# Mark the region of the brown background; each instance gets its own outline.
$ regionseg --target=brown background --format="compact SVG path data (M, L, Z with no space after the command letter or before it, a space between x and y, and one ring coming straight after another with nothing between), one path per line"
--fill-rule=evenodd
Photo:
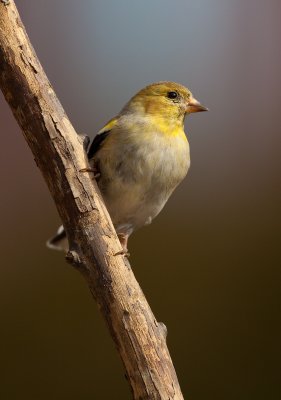
M93 136L108 119L115 115L136 90L153 81L174 80L190 87L197 98L210 108L211 112L189 117L185 123L191 147L192 167L188 177L175 193L162 213L152 225L135 234L130 243L132 265L157 317L168 326L168 342L185 397L194 400L276 400L281 398L280 367L280 221L281 187L280 134L281 2L273 0L206 0L192 1L180 0L128 1L21 0L17 3L30 37L44 67L77 131ZM61 254L46 250L44 243L57 227L59 220L53 203L32 157L6 104L0 96L1 248L0 314L1 320L0 398L4 400L25 399L130 399L120 361L83 279L65 262Z

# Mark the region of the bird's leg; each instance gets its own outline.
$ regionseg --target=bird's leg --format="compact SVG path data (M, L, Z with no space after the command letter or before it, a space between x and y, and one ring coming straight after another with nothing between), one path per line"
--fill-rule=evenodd
M84 168L82 169L78 172L82 172L82 173L86 172L90 172L94 174L94 178L96 179L100 177L100 173L95 170L97 169L91 168Z
M127 234L122 233L118 233L118 237L121 245L123 249L120 251L114 254L115 256L118 255L123 255L127 257L131 256L130 255L129 251L128 253L128 247L127 249L129 235Z
M127 234L119 233L118 236L120 242L122 246L124 251L126 252L128 251L127 247L128 243L128 239L129 235Z
M92 172L94 174L94 178L97 179L99 176L100 178L100 173L97 165L95 163L92 168L90 167L83 168L78 171L83 173L86 172Z

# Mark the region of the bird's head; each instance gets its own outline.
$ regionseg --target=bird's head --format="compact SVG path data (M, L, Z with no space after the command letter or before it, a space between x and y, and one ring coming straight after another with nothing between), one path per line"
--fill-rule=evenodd
M130 113L131 112L150 116L153 118L160 119L171 123L175 122L183 124L184 118L187 114L203 111L207 111L208 109L200 104L193 96L189 89L177 83L164 81L151 84L138 92L127 104L122 112Z

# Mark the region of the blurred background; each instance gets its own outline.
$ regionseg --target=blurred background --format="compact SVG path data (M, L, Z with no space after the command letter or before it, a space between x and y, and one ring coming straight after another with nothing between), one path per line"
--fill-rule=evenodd
M187 178L176 191L161 214L152 225L137 232L130 241L131 264L158 320L162 321L168 326L168 343L185 398L195 400L276 400L281 398L280 363L280 247L281 161L280 157L281 45L280 2L273 0L199 0L195 1L179 0L129 1L20 0L16 3L35 49L58 95L77 131L93 136L124 104L137 90L154 81L173 80L188 86L202 103L210 108L210 112L190 116L185 123L191 149L191 169ZM62 254L45 249L45 240L54 233L60 222L55 207L18 127L1 93L0 100L0 121L2 144L0 148L1 206L0 355L0 397L4 400L27 399L131 399L120 360L83 278L65 262Z

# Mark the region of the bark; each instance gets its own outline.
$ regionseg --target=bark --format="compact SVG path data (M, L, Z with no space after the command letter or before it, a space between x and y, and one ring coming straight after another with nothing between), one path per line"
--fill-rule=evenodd
M33 50L17 11L14 1L0 0L0 85L4 95L19 125L49 188L68 236L70 248L67 258L83 275L104 317L125 367L127 377L133 392L134 399L183 399L174 368L166 344L166 330L164 325L157 322L142 291L135 278L128 261L123 255L115 255L122 249L98 188L90 173L81 172L88 164L81 137L78 136L66 115Z

